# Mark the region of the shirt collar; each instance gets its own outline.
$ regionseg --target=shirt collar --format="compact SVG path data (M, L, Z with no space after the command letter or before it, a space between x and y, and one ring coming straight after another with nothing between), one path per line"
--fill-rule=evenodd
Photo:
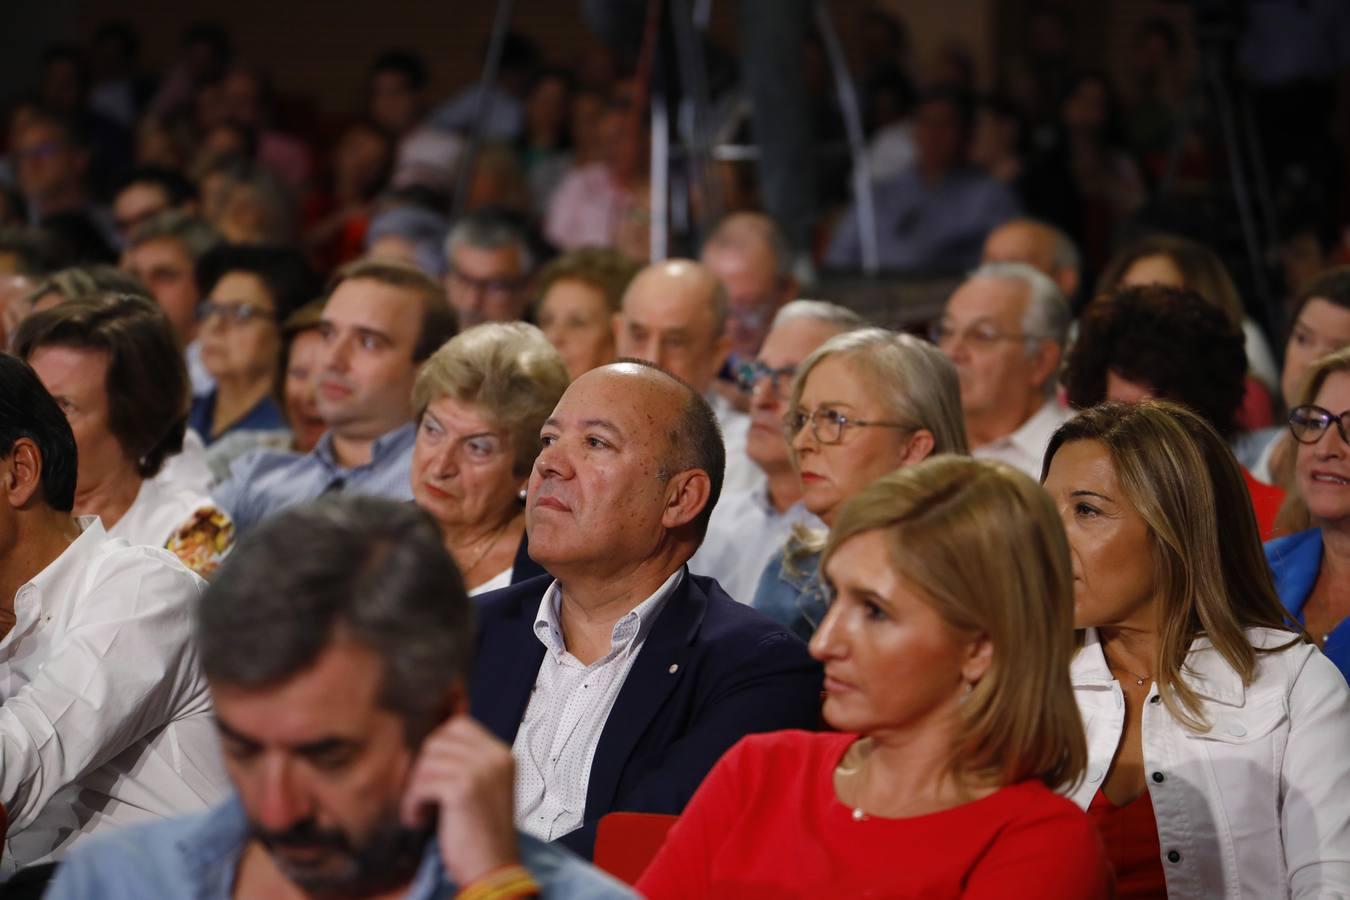
M371 461L363 466L352 467L358 469L370 467L378 468L390 458L398 455L412 446L415 440L416 431L414 423L409 422L377 438L372 444ZM344 469L336 459L333 449L333 439L331 430L325 431L311 452L318 459L330 469L336 471Z
M1180 676L1190 689L1200 696L1227 705L1240 706L1244 703L1246 689L1241 677L1214 648L1209 638L1202 635L1194 639L1187 654ZM1096 628L1086 628L1084 632L1083 645L1071 662L1071 680L1075 686L1109 687L1116 683L1105 658Z
M611 650L605 659L636 642L644 640L667 600L683 579L686 567L682 566L667 578L657 590L618 620L613 627L611 638ZM567 652L560 621L560 611L562 592L559 582L554 580L544 595L533 625L535 635L550 653L561 655Z
M1065 412L1058 404L1056 398L1052 397L1044 402L1038 410L1017 429L997 444L1005 443L1012 446L1025 455L1039 461L1043 456L1051 436L1056 428L1066 420Z
M64 596L71 592L69 581L79 576L84 570L84 562L96 547L110 539L98 516L81 516L76 519L82 533L50 564L19 589L21 594L27 589L35 590L42 594L53 596Z

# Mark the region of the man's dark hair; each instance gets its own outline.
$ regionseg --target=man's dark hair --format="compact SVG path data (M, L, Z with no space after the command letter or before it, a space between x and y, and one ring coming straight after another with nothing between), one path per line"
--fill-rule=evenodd
M105 352L108 360L105 386L109 416L109 429L143 478L156 476L166 458L182 450L191 395L186 367L172 329L162 310L152 301L140 296L105 293L72 299L26 318L14 335L14 351L27 360L40 348L53 346Z
M961 88L948 85L936 85L920 92L915 108L934 103L944 103L954 110L963 133L968 137L973 134L975 105L973 96Z
M655 371L679 385L686 393L686 403L668 434L669 454L660 466L659 477L666 481L678 472L696 469L704 471L710 479L710 490L707 503L693 522L700 543L705 535L713 510L720 496L725 474L726 454L722 433L714 412L704 397L684 380L648 361L632 358L622 358L619 362L637 365Z
M308 669L337 636L349 637L378 654L384 660L380 704L403 717L409 743L415 745L450 714L445 704L449 690L468 676L473 644L472 609L463 582L432 519L416 505L360 496L333 496L279 513L245 535L224 563L196 610L196 642L203 671L209 682L254 690L278 685Z
M379 54L371 65L370 74L371 78L382 72L393 72L403 77L411 90L419 91L425 88L428 78L426 66L421 56L408 50L400 49L390 49Z
M416 293L422 306L422 320L418 338L413 350L413 360L419 363L426 360L458 331L458 321L440 283L418 268L399 261L362 258L348 264L336 272L329 281L326 296L331 296L341 283L351 280L369 280L388 286Z
M232 272L243 272L256 276L263 284L275 306L278 325L298 309L321 295L322 283L299 250L289 246L251 244L221 244L207 252L196 264L196 280L201 296L208 297L222 277Z
M133 185L140 184L152 185L163 192L169 207L178 207L187 202L197 200L199 195L196 187L193 182L180 172L159 166L146 166L135 169L122 183L118 189L118 193Z
M82 119L46 105L37 105L24 120L24 127L30 127L37 124L42 124L60 131L64 142L80 149L89 149L90 139L88 131Z
M15 256L17 274L33 277L46 275L66 266L68 262L64 248L51 234L38 228L11 226L0 230L0 253Z
M222 65L229 60L233 53L233 46L228 32L219 22L199 21L190 24L183 32L181 42L183 46L198 44L208 47Z
M1247 367L1243 333L1224 313L1194 290L1155 285L1124 288L1095 302L1082 317L1079 336L1069 355L1063 379L1071 406L1084 410L1106 399L1108 373L1112 372L1129 381L1148 386L1155 397L1181 403L1205 419L1221 435L1229 439L1237 432L1237 417L1244 393Z
M46 504L55 511L69 513L73 508L77 479L77 451L74 437L67 418L33 371L24 361L10 354L0 352L0 459L9 458L19 438L31 439L41 454L41 475L42 495Z

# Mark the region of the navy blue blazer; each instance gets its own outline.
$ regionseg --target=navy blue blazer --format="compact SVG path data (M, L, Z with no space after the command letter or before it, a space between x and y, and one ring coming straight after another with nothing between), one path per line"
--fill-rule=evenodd
M731 599L713 579L687 573L664 606L626 678L600 736L592 765L582 826L558 841L588 859L592 856L596 826L602 815L615 810L680 814L709 770L732 745L747 734L784 729L819 729L823 673L800 639L758 612ZM546 651L534 633L533 622L552 577L544 576L474 598L479 601L477 649L470 679L471 714L507 744L513 744Z

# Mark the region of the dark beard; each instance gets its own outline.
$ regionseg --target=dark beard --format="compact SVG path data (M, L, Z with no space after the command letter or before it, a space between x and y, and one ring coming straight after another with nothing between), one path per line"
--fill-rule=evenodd
M402 826L395 811L391 816L381 819L361 846L355 847L343 831L321 829L311 820L303 821L284 832L273 832L251 824L252 835L268 852L276 866L286 878L307 894L316 897L358 897L392 889L411 881L419 866L434 832L434 826L411 829ZM287 848L326 850L314 865L295 864L283 854Z

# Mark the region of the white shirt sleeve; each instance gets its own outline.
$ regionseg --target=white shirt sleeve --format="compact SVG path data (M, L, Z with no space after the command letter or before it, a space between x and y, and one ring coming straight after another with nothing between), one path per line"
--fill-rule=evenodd
M81 779L154 730L168 724L191 696L197 663L190 639L190 610L202 582L177 566L132 566L109 562L78 605L35 677L0 705L0 799L8 812L11 832L21 830L33 821L56 792ZM55 627L47 615L38 627ZM145 562L132 554L128 561Z

